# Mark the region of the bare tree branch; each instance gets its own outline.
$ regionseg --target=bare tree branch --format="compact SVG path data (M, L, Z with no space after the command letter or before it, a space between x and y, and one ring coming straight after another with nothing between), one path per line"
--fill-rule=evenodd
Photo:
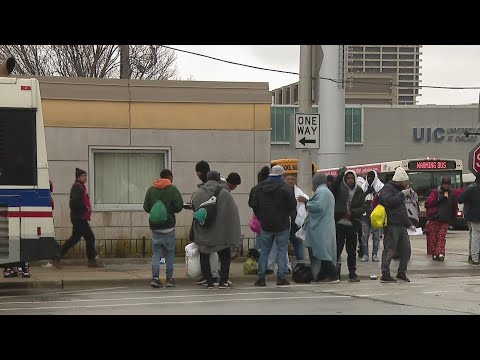
M14 72L21 75L60 76L67 77L120 78L120 49L119 45L0 45L0 61L11 56L15 57L17 64ZM166 80L174 78L177 74L176 61L176 53L159 45L129 45L131 71L130 78L150 80Z

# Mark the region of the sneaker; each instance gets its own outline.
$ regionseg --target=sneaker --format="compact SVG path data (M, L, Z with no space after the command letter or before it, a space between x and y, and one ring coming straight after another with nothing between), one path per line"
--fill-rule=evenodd
M324 284L329 284L338 283L341 281L337 278L331 278L327 277L327 278L322 279L317 282Z
M380 262L380 260L377 255L372 255L372 262Z
M200 280L196 281L196 284L201 285L206 285L207 283L207 281L202 277Z
M274 274L274 271L272 270L267 269L266 271L266 275L270 275Z
M29 271L28 267L27 269L26 267L24 270L23 268L22 274L22 278L29 278L31 277Z
M283 278L284 279L278 279L276 283L277 286L289 286L290 284L290 283L287 279Z
M217 286L219 285L219 281L218 278L213 278L213 285ZM203 280L205 281L200 285L206 286L208 285L207 280Z
M469 256L467 262L470 264L474 263L473 262L473 260L471 256Z
M369 259L368 255L363 255L365 256L361 257L359 261L362 262L368 262L369 260Z
M356 274L354 273L350 275L349 276L348 282L360 282L360 280Z
M225 289L230 287L229 283L227 282L223 283L219 283L219 289Z
M257 279L255 283L254 282L254 286L262 287L266 287L267 286L265 280L266 279Z
M89 268L104 268L104 265L99 263L95 261L96 262L89 262L88 265Z
M214 284L207 284L207 289L214 289Z
M438 261L443 262L445 260L445 256L441 254L441 255L438 256Z
M169 287L175 287L175 284L173 278L167 278L166 283L166 285L164 286Z
M229 287L233 287L233 283L229 280L228 279L227 283Z
M18 276L18 272L11 268L6 268L3 273L4 278L11 278L16 277Z
M404 273L398 273L396 277L396 278L405 282L410 282L410 278L409 280Z
M473 265L478 266L480 263L472 260L470 264Z
M163 287L163 286L158 277L153 277L151 282L150 285L151 287L155 288L159 288Z
M397 283L397 280L391 277L391 275L385 275L380 278L380 282L385 283Z

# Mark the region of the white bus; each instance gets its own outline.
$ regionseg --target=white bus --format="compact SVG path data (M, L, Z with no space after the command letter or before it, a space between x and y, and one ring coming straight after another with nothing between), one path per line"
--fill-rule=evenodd
M385 184L392 179L397 167L402 167L408 173L410 180L410 185L419 196L420 210L420 222L423 227L426 222L426 212L424 204L433 189L440 186L442 177L449 176L452 181L452 188L459 189L463 186L463 164L462 160L448 159L425 158L423 159L411 159L381 162L361 165L347 166L348 170L354 170L356 174L366 178L367 173L373 170L377 172L381 181ZM336 176L338 168L332 169L321 169L318 171L329 175ZM457 224L451 224L459 227L463 227L463 212L459 210Z
M12 264L52 258L58 253L59 246L55 239L52 208L51 185L49 176L45 137L39 84L36 79L17 78L8 76L15 66L15 59L11 58L0 66L0 264Z

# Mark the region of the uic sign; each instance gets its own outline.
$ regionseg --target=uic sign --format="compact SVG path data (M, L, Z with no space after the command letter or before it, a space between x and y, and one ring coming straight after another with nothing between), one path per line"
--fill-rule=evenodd
M295 113L295 149L319 149L319 142L320 120L320 114L309 114Z

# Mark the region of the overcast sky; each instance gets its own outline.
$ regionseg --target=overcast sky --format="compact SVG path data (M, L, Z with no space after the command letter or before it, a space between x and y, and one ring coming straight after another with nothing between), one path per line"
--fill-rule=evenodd
M480 86L480 45L424 45L421 60L421 74L422 85L451 86ZM299 45L171 45L174 47L228 60L246 64L283 70L298 72L299 68ZM242 81L265 82L270 83L270 90L298 81L298 76L252 69L224 63L184 53L177 52L179 75L183 78L191 76L198 81ZM479 90L456 90L422 89L418 104L465 104L478 103Z

